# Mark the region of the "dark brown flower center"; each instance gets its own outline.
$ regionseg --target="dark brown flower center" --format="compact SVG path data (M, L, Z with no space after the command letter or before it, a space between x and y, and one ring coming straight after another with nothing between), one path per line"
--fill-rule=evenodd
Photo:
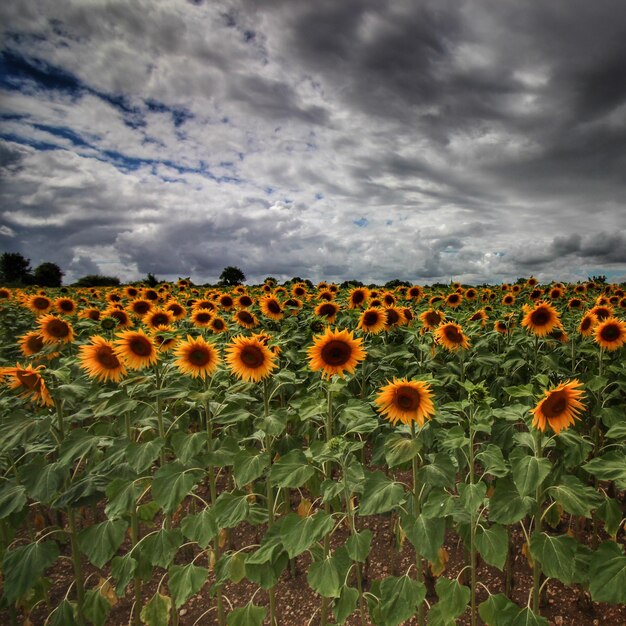
M209 313L204 312L200 312L195 316L196 322L201 323L208 323L212 319L212 315Z
M336 308L330 303L324 303L319 309L319 314L320 316L331 317L336 314Z
M211 360L211 356L208 350L200 348L194 348L188 355L189 360L193 365L198 366L204 366L208 364Z
M441 316L438 312L434 311L429 311L425 316L426 323L430 326L434 326L438 324L441 320Z
M414 411L419 407L420 401L420 393L412 387L404 386L396 389L395 400L396 405L403 411Z
M175 303L168 305L167 310L169 311L175 316L180 316L183 312L182 308L179 304Z
M229 307L233 306L233 299L228 295L223 295L220 299L220 304L224 307Z
M136 337L131 340L129 346L130 350L136 355L142 357L147 357L151 355L152 351L152 346L150 342L146 339L142 337Z
M65 312L72 312L74 309L74 304L72 301L68 300L64 300L59 303L59 309Z
M133 309L136 314L142 315L146 314L151 308L151 304L150 303L146 301L141 301L143 302L138 302L133 305Z
M350 346L341 340L331 340L322 347L321 356L324 363L331 366L339 366L343 365L349 361L352 353Z
M41 310L45 310L46 309L50 306L50 302L47 298L43 297L38 297L33 300L33 304L34 308Z
M253 302L251 298L250 297L246 295L242 295L239 299L238 301L241 306L247 307L251 306Z
M582 320L581 325L581 330L584 331L588 330L591 327L592 323L592 318L588 317L586 317Z
M559 391L557 392L552 392L544 401L542 405L541 410L544 415L548 420L556 418L561 416L567 408L568 404L567 396L564 391Z
M392 309L387 309L386 314L387 325L393 325L398 323L400 319L400 316L396 310Z
M43 349L43 341L40 335L33 335L28 338L26 345L31 352L36 353Z
M612 342L618 340L621 335L621 329L617 324L609 323L604 326L600 331L600 335L601 339L608 342Z
M254 319L252 315L252 314L247 311L241 311L237 314L238 320L245 324L252 324L254 323Z
M448 325L443 328L443 332L447 340L453 343L458 344L463 343L463 334L459 331L457 327L452 325Z
M17 378L21 384L31 390L38 391L40 390L43 382L41 378L37 373L25 371L19 371L19 369L16 373Z
M599 320L603 320L609 317L611 313L612 312L608 309L604 307L597 307L594 312Z
M45 330L51 335L56 338L62 339L68 337L70 333L70 329L68 324L62 320L55 319L49 321L46 325Z
M170 320L169 316L167 314L163 313L158 313L153 316L151 321L154 326L165 325L169 324Z
M265 355L263 351L259 346L249 345L243 348L240 353L240 358L246 367L253 369L261 367L265 362Z
M223 321L220 319L214 319L212 325L215 330L223 330L225 326Z
M274 300L269 300L267 303L267 309L273 314L279 314L283 311L282 310L278 302Z
M109 346L100 346L96 352L96 359L100 365L106 369L112 370L116 369L120 367L120 363L117 357Z
M368 311L364 313L363 322L364 326L369 327L376 325L379 321L379 313L375 311Z
M551 318L550 312L544 308L539 308L531 313L530 319L533 325L537 327L541 327L547 325Z

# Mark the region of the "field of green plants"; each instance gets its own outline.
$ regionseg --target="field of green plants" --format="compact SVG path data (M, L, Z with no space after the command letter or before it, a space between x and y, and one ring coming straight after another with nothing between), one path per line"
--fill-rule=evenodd
M215 288L194 286L187 280L150 287L26 289L0 288L0 493L1 623L57 626L123 624L213 624L235 626L330 624L548 626L554 613L547 599L565 593L585 605L570 623L624 624L626 599L625 529L626 503L626 300L622 286L589 283L540 285L533 278L513 284L471 288L465 285L361 287L303 282ZM303 613L289 614L282 592L286 587L301 595ZM373 554L382 555L389 567L372 566Z

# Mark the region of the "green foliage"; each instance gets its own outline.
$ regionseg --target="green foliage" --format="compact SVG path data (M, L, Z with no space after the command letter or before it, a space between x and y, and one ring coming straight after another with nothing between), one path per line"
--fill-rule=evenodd
M118 277L96 274L89 274L78 279L72 286L81 288L90 287L105 287L110 286L114 287L118 286L122 283Z
M226 266L223 270L219 277L220 283L225 286L234 286L242 284L246 280L245 275L242 270L234 266Z

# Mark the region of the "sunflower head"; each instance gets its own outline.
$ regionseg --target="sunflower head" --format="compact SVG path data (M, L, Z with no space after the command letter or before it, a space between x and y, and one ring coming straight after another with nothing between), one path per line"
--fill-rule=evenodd
M174 315L169 311L162 308L154 308L143 317L142 321L145 326L150 329L155 329L160 326L169 326L174 320Z
M361 313L358 325L358 327L365 332L377 334L385 330L387 322L387 317L383 309L379 308L371 307Z
M600 347L609 351L614 351L623 346L626 342L626 323L617 317L609 317L599 322L593 330L594 338Z
M27 301L27 305L30 310L37 315L47 313L52 307L52 301L47 297L43 295L37 294L33 294Z
M74 336L72 325L68 322L51 314L47 314L38 318L39 332L44 342L48 344L53 343L58 343L63 344L73 342Z
M55 300L55 307L58 313L65 315L71 315L75 313L77 308L76 302L73 299L65 297L60 297Z
M109 381L119 382L127 373L126 367L118 357L115 352L114 346L111 342L100 336L97 335L92 337L90 343L79 347L79 360L81 368L85 370L88 376L102 382Z
M575 379L560 384L552 390L545 391L544 396L532 411L533 417L532 426L544 432L548 425L556 434L574 424L574 420L579 418L579 413L585 410L585 406L581 401L584 395L581 382Z
M543 302L539 302L536 306L528 311L525 315L522 321L522 325L539 337L543 337L549 334L555 328L561 326L558 313L550 304Z
M325 318L326 323L330 324L334 323L337 314L340 308L335 302L330 301L328 302L323 302L316 306L315 310L315 314L320 317Z
M44 342L41 334L37 331L31 331L20 337L19 346L20 350L24 356L29 357L36 355L44 348Z
M439 311L434 309L430 309L420 314L419 316L425 330L431 330L437 327L444 319L444 315Z
M212 320L211 320L209 324L209 328L214 332L212 333L218 334L228 332L228 326L225 320L220 316L214 316Z
M150 336L160 352L168 352L176 346L179 340L174 327L167 325L162 326L158 326L150 332Z
M591 312L587 312L582 317L578 327L578 330L581 336L587 337L593 335L593 329L598 322L598 318Z
M234 321L241 327L251 329L258 325L258 321L254 314L247 310L243 309L236 312L233 317Z
M453 322L447 322L439 325L435 331L434 336L436 341L450 351L455 351L461 348L469 348L469 341L467 337L463 332L461 326Z
M456 308L460 306L462 302L463 298L460 294L455 292L448 295L445 302L446 306L452 308Z
M188 335L186 340L179 343L174 353L177 358L174 363L181 373L192 376L194 378L199 377L203 379L215 373L221 361L221 358L216 347L207 341L201 336L194 338Z
M386 308L384 312L386 317L386 327L389 328L396 326L402 326L406 324L406 319L401 308L393 306Z
M323 335L314 336L314 342L308 351L310 369L314 371L322 370L322 377L329 378L333 375L338 375L343 378L346 371L352 375L358 363L365 359L366 353L362 346L362 339L354 337L352 332L347 330L333 331L328 327Z
M364 287L356 287L350 291L349 296L349 307L353 309L358 308L365 306L369 297L369 289Z
M284 315L283 309L280 303L276 297L268 295L261 298L259 305L261 310L264 315L270 319L277 321L282 319Z
M227 354L226 360L232 372L239 378L248 382L257 382L269 376L277 366L274 355L268 347L257 337L247 337L240 335L233 339L226 349Z
M143 317L149 313L152 309L153 305L151 301L142 298L138 298L131 301L127 307L127 310L132 314L138 317Z
M141 330L134 331L130 330L117 334L118 338L115 342L115 354L129 369L139 369L156 364L158 357L158 352L156 347L149 336L148 336Z
M43 406L53 406L54 402L46 386L45 381L40 372L43 368L43 366L32 367L32 365L22 366L17 363L15 368L11 367L2 368L0 379L8 378L8 384L9 388L19 391L19 397L35 404L39 404Z
M427 383L420 381L394 378L391 382L381 388L375 400L380 412L394 425L399 421L408 425L415 421L422 427L426 419L430 419L435 412L430 388Z
M193 324L197 327L208 327L214 315L214 311L204 308L200 308L194 310L191 316L191 320Z

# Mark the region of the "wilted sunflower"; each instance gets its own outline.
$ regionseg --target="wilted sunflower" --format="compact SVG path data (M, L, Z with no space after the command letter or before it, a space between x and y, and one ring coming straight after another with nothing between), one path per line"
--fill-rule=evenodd
M534 308L529 310L525 315L521 323L525 327L534 334L540 337L546 336L555 328L561 326L558 313L550 304L543 302L539 302Z
M265 296L259 301L259 306L262 313L267 317L271 319L276 321L281 320L284 316L284 312L280 303L275 297L271 296Z
M366 353L362 346L362 339L354 337L352 332L347 330L333 331L328 327L323 335L314 336L314 344L308 349L309 367L314 371L322 370L322 376L328 378L335 374L343 378L345 372L352 374L358 363L365 359Z
M247 337L240 335L233 338L232 342L226 348L227 355L226 360L232 372L239 378L248 382L257 382L269 376L277 366L274 355L268 347L260 340L256 337Z
M379 308L369 308L362 312L357 327L368 333L377 334L386 329L386 315L383 309Z
M598 322L598 318L591 312L586 312L583 316L578 327L578 330L581 336L587 337L593 335L593 329Z
M245 310L239 310L234 314L233 319L239 326L250 329L258 325L258 321L254 314L249 311Z
M216 334L228 332L228 326L225 321L221 316L215 316L209 324L209 328Z
M594 331L594 340L603 348L610 351L616 350L626 343L626 323L616 317L610 317L596 324Z
M416 422L421 426L435 413L430 386L426 382L394 378L391 382L381 388L375 400L380 412L394 425L399 421L407 425Z
M73 299L65 297L60 297L55 300L55 307L58 312L65 315L71 315L75 313L77 308L76 302Z
M1 378L8 377L7 383L10 389L22 391L18 396L33 403L45 406L53 406L54 403L43 378L39 372L44 367L41 365L34 368L30 365L24 367L16 363L16 367L10 367L2 368L1 374Z
M560 384L552 390L545 391L544 397L531 412L533 415L532 426L544 432L548 425L556 434L574 424L574 419L579 419L579 413L586 408L580 400L584 394L579 381L575 379Z
M461 326L453 322L447 322L438 326L434 333L435 340L447 349L454 352L460 348L469 348L469 341L467 337L463 332Z
M125 366L116 355L113 343L98 335L91 337L90 343L79 347L79 359L81 368L85 370L88 376L102 382L111 381L118 382L126 375L127 371Z
M158 352L150 337L141 330L134 331L129 330L117 334L118 339L115 342L115 353L124 363L129 369L139 369L156 364L158 359Z
M199 309L194 309L191 315L191 320L194 325L198 327L208 327L214 315L213 311L208 309L201 308Z
M424 330L432 330L442 323L445 318L442 312L434 309L430 309L420 314L420 319L422 322Z
M45 344L58 343L71 343L74 339L74 335L72 325L68 322L51 314L42 316L38 320L39 332Z
M340 309L339 305L334 302L323 302L316 306L314 311L317 316L325 318L325 322L329 324L334 323L336 316Z
M189 375L194 378L199 377L203 379L211 375L216 371L221 359L218 351L215 346L208 342L201 336L194 338L188 335L187 340L180 343L174 352L174 354L177 358L174 363L181 373Z
M36 355L44 348L44 342L42 336L38 331L30 331L19 338L19 344L20 350L24 356L29 357Z
M169 326L174 320L174 315L169 311L162 308L154 308L143 317L142 320L143 324L150 329L155 329L160 326Z
M46 313L52 308L52 301L47 296L36 294L29 297L26 303L27 307L34 313L38 315Z
M353 309L358 308L365 306L369 297L369 289L364 287L356 287L351 290L349 294L349 308Z

